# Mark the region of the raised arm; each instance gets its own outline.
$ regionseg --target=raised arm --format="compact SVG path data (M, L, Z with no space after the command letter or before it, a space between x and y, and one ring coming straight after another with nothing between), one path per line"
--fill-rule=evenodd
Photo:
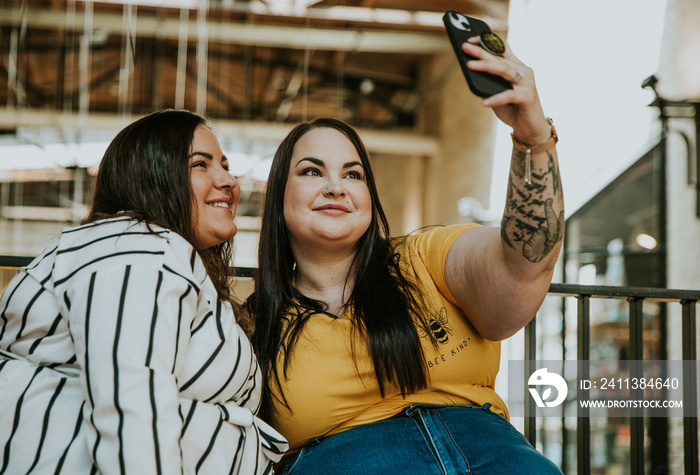
M529 322L535 315L547 293L564 234L564 203L555 144L557 140L556 132L551 123L545 116L538 97L532 70L517 59L508 47L503 57L493 56L473 44L464 44L464 51L479 59L468 62L470 68L499 75L513 82L513 88L483 101L484 105L492 108L499 118L513 129L513 148L509 173L506 203L500 227L478 227L463 233L450 248L446 265L446 277L449 288L471 322L483 337L493 340L499 340L509 337Z

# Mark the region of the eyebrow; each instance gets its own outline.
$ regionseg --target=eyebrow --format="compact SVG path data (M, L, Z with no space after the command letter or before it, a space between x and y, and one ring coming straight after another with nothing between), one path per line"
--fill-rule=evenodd
M197 155L201 156L210 160L214 160L214 156L206 152L203 152L195 151L188 156L188 160L189 159ZM224 161L229 162L228 158L224 155L222 155L221 159L222 163Z
M325 166L325 162L320 159L312 157L303 157L295 166L295 168L299 166L303 161L309 161L314 164L320 166ZM353 162L348 162L343 165L343 168L350 168L354 166L359 166L364 168L360 161L351 161Z

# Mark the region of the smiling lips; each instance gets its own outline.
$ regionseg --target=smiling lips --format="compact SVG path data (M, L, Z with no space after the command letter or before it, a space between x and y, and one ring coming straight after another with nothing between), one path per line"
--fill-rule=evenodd
M327 204L322 206L321 206L314 209L316 211L327 211L333 213L331 214L350 213L349 209L341 205L335 204Z
M216 201L207 203L208 206L220 208L229 210L229 200L223 200L221 201Z

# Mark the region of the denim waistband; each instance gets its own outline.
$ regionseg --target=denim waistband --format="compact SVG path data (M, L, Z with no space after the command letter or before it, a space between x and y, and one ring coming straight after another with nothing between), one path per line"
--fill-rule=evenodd
M557 467L535 450L518 430L499 414L491 410L492 405L443 405L418 403L410 405L388 418L342 431L329 436L314 437L298 452L287 457L275 468L283 475L316 474L379 473L464 474L497 473L561 474Z

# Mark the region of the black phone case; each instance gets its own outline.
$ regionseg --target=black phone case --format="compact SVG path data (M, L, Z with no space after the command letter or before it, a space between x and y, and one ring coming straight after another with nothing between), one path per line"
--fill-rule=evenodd
M484 22L478 19L467 16L455 11L446 11L443 17L445 28L470 89L475 95L485 98L512 88L511 84L502 77L486 73L473 71L466 66L467 61L475 58L464 53L461 45L473 36L479 36L484 32L491 32L490 27Z

